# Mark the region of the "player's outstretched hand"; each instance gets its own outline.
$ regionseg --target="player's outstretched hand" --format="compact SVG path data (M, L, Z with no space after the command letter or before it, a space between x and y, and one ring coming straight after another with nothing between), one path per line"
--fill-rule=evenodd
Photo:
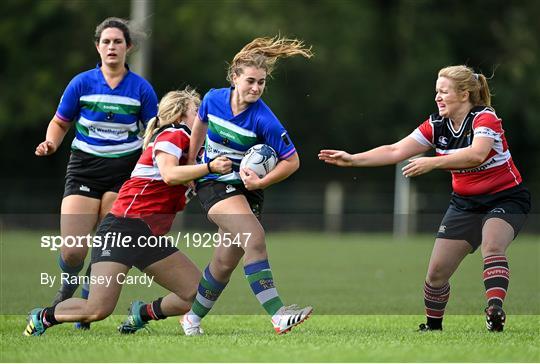
M353 160L351 154L344 151L338 150L321 150L318 155L319 159L326 163L331 164L338 166L345 167L349 167L353 166Z
M219 156L210 162L210 165L212 172L222 174L226 174L231 172L232 170L232 161L226 157L222 156Z
M249 168L245 167L247 168L241 168L240 171L240 176L247 190L251 191L254 190L261 189L261 179L254 171Z
M40 156L47 156L52 154L56 151L57 147L53 142L49 141L43 141L37 146L35 151L35 155Z

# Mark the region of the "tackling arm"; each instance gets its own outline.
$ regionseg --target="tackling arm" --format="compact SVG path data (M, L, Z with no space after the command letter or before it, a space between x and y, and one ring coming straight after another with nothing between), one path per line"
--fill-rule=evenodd
M365 152L354 154L352 155L344 151L334 150L321 150L318 158L326 163L344 167L374 167L395 164L413 156L426 152L432 148L421 144L409 136L391 145L384 145Z
M200 150L203 144L207 133L208 125L202 121L201 121L199 117L197 116L194 122L193 126L190 140L190 144L188 158L188 164L195 164L196 157Z
M179 159L175 156L162 151L156 151L156 159L159 170L164 182L168 185L175 185L184 184L198 178L202 177L210 172L207 164L191 165L179 165ZM218 157L209 163L212 172L224 174L230 173L232 167L232 163L227 157Z

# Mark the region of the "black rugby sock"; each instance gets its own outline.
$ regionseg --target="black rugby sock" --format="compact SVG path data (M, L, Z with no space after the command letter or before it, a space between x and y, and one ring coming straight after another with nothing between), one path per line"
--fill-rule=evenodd
M427 322L428 326L433 329L438 329L442 328L442 322L446 305L448 301L450 292L450 287L449 283L447 283L441 287L436 288L431 286L425 281L424 290L424 299Z
M151 303L141 306L140 311L140 315L142 320L146 322L153 320L159 320L167 318L163 313L161 309L161 303L164 297L160 297Z
M508 261L506 256L502 255L492 255L484 258L484 266L483 277L486 294L486 298L488 302L488 306L498 306L502 307L508 289L510 276Z
M44 308L41 312L40 318L42 322L45 327L50 327L54 325L61 324L56 319L54 314L56 306L55 304L55 306Z

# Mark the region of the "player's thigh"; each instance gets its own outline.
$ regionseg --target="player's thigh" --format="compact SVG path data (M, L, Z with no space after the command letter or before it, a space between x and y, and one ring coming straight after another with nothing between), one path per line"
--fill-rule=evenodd
M494 217L491 217L485 221L482 230L482 243L481 248L483 257L496 254L504 254L509 245L513 240L515 235L514 228L506 221L502 219Z
M241 216L245 215L252 214L249 204L245 196L241 194L236 194L218 201L214 203L212 207L208 211L208 216L215 222L214 218L219 218L223 216L230 215L237 215Z
M465 240L456 240L437 238L434 245L430 259L428 268L427 279L428 281L445 282L451 277L461 262L472 250L472 246Z
M113 205L117 198L118 194L117 192L108 191L103 194L103 195L101 199L101 203L99 213L99 218L100 220L104 218L110 211Z
M189 258L181 252L178 251L146 267L143 271L147 274L153 276L156 283L168 290L175 293L181 298L187 298L187 296L194 296L201 277L201 272Z
M503 197L499 200L494 201L490 206L490 210L485 216L483 220L482 233L482 253L484 257L491 255L504 254L509 245L516 237L525 223L531 207L530 200L530 193L524 188L519 186L517 187L500 193Z
M92 280L89 288L88 307L89 314L96 314L102 318L108 316L115 308L122 289L122 280L128 272L130 268L122 263L112 262L98 262L92 264L91 275Z
M97 222L98 216L100 209L101 201L100 199L77 195L70 195L63 198L61 208L61 228L63 236L83 236L91 233Z
M78 264L86 257L88 250L88 241L87 236L92 233L97 222L100 205L99 199L78 195L70 195L63 198L61 209L61 235L66 239L60 249L63 259L72 264Z

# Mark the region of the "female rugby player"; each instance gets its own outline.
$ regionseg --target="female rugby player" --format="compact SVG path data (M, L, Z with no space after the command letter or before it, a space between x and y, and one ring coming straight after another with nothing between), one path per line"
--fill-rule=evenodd
M91 234L98 221L108 213L123 183L128 179L141 153L142 139L139 132L157 112L157 97L151 85L140 76L130 71L126 63L127 53L133 48L134 38L127 21L119 18L108 18L96 27L94 38L96 48L101 60L95 69L81 73L73 78L64 92L57 110L48 127L45 140L38 145L35 152L36 156L48 156L55 153L72 124L76 127L75 137L71 145L71 154L67 168L65 186L61 207L61 235L77 237ZM62 271L73 277L77 277L83 266L88 250L87 243L80 246L61 246L58 263ZM64 283L53 300L53 305L71 297L77 288L77 284ZM87 297L88 289L83 289L83 298Z
M502 308L509 282L509 272L506 250L521 229L530 210L530 194L522 184L522 179L512 159L502 127L502 122L491 106L491 97L486 77L464 65L442 68L437 75L435 101L439 112L433 114L411 134L398 142L353 155L340 150L320 150L319 159L327 163L343 167L367 167L393 164L409 159L409 163L402 169L405 177L415 177L429 172L434 169L451 170L453 191L449 207L440 225L430 260L424 287L424 296L427 324L420 324L420 331L442 330L442 320L450 292L449 280L465 256L481 247L484 265L483 278L487 299L486 324L489 331L502 331L505 323L505 314ZM408 159L434 148L436 156Z
M204 271L192 309L183 318L181 322L186 335L197 335L201 333L200 322L209 312L228 282L232 273L242 258L246 277L257 299L271 318L275 331L280 334L286 332L306 319L313 312L311 307L284 306L275 286L266 248L264 230L258 219L262 213L264 189L287 178L299 168L299 156L284 127L261 98L268 80L278 59L298 55L309 58L313 55L298 39L275 38L256 38L248 44L235 56L230 64L227 77L232 87L210 90L205 96L195 122L190 147L189 162L194 163L197 151L205 143L204 164L226 155L233 163L233 172L222 175L210 173L197 181L197 191L201 204L209 219L218 226L223 242L215 249L210 262ZM262 178L248 169L240 170L239 165L243 156L250 147L260 143L268 144L277 152L279 160L275 169ZM227 244L227 238L238 244Z

